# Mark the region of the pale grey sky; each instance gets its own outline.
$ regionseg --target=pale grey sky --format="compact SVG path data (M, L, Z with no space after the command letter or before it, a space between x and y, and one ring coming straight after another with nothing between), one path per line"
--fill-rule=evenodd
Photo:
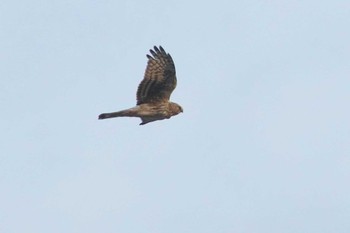
M6 233L77 233L123 232L170 233L294 233L298 232L337 233L350 233L350 108L350 1L256 1L174 1L129 1L3 0L0 5L0 99L2 109L0 143L0 231ZM136 86L142 79L147 60L145 54L155 45L162 45L172 56L176 64L178 85L171 98L184 107L184 113L170 119L140 126L138 119L126 118L98 121L97 116L102 112L120 110L135 105Z

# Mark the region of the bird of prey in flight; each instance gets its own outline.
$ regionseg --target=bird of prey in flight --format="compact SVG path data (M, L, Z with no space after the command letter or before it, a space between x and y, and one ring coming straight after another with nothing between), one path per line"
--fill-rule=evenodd
M99 115L99 119L104 119L118 117L140 117L142 121L139 125L143 125L154 121L167 119L178 114L184 110L179 104L169 101L171 94L175 88L177 83L175 67L172 57L160 46L158 47L154 46L154 50L150 50L151 55L147 55L148 61L144 76L144 78L139 85L137 91L137 105L131 108L111 113L103 113Z

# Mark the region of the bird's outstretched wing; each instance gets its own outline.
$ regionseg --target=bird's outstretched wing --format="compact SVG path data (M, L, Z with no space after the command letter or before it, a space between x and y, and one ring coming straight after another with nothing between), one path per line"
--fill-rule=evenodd
M145 103L150 103L165 102L169 101L170 96L172 92L175 88L177 83L176 76L175 66L171 56L169 55L160 45L158 49L155 45L153 50L149 50L152 55L147 55L148 63L145 71L144 78L139 85L137 91L137 105Z

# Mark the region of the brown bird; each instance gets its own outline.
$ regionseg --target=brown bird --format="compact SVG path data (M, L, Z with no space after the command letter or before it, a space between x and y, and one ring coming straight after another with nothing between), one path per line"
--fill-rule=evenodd
M175 88L177 83L175 66L172 58L160 45L158 49L155 45L153 50L149 50L152 55L147 55L148 61L144 76L144 78L139 85L137 91L137 105L132 108L116 112L108 113L103 113L99 115L99 119L104 119L116 117L140 117L142 121L140 125L159 120L167 119L178 114L183 111L183 108L177 104L169 101L171 94Z

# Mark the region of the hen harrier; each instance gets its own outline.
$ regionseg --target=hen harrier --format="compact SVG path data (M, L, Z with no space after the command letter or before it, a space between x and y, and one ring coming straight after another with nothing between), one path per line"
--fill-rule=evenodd
M152 55L147 55L148 63L145 71L144 78L139 85L137 91L137 105L132 108L116 112L99 114L99 119L103 119L117 117L140 117L142 121L140 125L159 120L167 119L178 114L183 111L182 107L176 103L170 102L169 99L171 94L175 88L177 83L175 66L171 56L160 46L158 49L155 45L153 50L149 50Z

